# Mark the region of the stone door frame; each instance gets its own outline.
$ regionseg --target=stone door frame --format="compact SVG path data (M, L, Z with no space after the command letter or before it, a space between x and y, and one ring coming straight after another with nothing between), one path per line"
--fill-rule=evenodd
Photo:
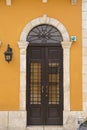
M60 32L63 38L63 42L61 42L61 44L63 48L63 59L64 57L63 62L64 70L63 77L64 97L64 112L67 111L69 112L70 110L70 49L72 42L70 41L69 34L67 30L61 22L53 18L48 17L47 15L42 15L44 16L35 19L28 23L24 28L20 36L20 42L19 40L18 45L20 49L20 111L26 111L26 49L29 43L29 42L26 41L28 33L30 32L32 28L41 24L48 24L53 26L57 28Z

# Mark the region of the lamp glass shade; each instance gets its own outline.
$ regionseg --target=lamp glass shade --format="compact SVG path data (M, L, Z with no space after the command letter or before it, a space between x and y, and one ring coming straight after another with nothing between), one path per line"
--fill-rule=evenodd
M8 62L12 60L12 48L9 47L9 44L6 52L5 50L4 56L5 54L5 60Z

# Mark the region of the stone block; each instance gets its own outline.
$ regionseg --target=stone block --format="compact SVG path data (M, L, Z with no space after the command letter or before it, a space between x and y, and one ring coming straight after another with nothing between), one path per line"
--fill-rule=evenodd
M83 83L82 86L83 84L82 89L83 87L83 93L86 92L87 94L87 83Z
M87 38L87 29L83 29L82 32L82 38Z
M66 120L64 127L64 130L76 130L77 126L77 119L76 121L77 116L76 118L77 115L71 115L73 114L69 112L69 113ZM73 125L72 126L72 124L73 124Z
M39 18L32 20L31 23L32 27L38 26L40 23L40 22Z
M82 46L85 47L87 47L87 38L83 38L82 42Z
M25 55L26 55L26 49L20 49L20 54Z
M87 0L82 0L82 2L87 2Z
M22 127L20 128L25 128L26 126L26 111L10 111L9 114L9 128L14 128L15 130L16 126L18 128Z
M86 1L82 2L82 9L83 13L85 11L87 11L87 1L85 0Z
M42 126L29 126L31 127L27 127L26 130L43 130L45 128Z
M87 92L83 92L83 102L87 102Z
M30 21L28 24L24 27L23 32L24 32L27 34L31 31L31 29L34 27L32 25ZM26 39L25 39L26 42ZM21 38L23 38L21 37ZM21 39L22 40L22 39Z
M26 73L25 72L21 72L20 75L20 91L26 91Z
M82 49L82 52L83 56L87 56L87 47L86 47Z
M3 128L0 128L0 130L8 130L7 126L5 129L5 127L1 127Z
M20 94L20 110L25 110L26 108L26 91L21 91Z
M10 130L26 130L25 126L24 128L22 127L11 127L7 129Z
M85 74L87 74L87 65L84 65L82 69L82 73Z
M84 100L83 102L83 110L86 111L87 111L87 100L86 103Z
M81 67L84 67L84 65L87 65L87 56L83 56L82 60L82 64L83 66Z
M26 72L26 55L20 55L20 65L21 63L20 70L22 72Z
M20 38L20 40L26 41L27 35L27 33L26 32L22 32Z
M82 15L82 20L87 20L87 12L83 12Z
M70 111L70 92L66 92L68 93L64 93L64 110L68 111L69 109Z
M68 33L65 32L67 31L63 31L62 34L64 42L65 41L70 41L70 39Z
M2 128L6 129L8 126L8 112L6 111L0 111L0 128L4 127Z
M27 130L63 130L63 127L61 126L31 126L26 129Z
M63 126L46 126L45 125L44 130L63 130Z
M82 29L87 29L87 20L83 20L82 25Z
M54 25L57 29L59 23L60 26L60 24L56 19L52 18L50 18L49 24Z
M83 74L82 79L83 77L82 82L85 84L87 84L87 73L85 74Z

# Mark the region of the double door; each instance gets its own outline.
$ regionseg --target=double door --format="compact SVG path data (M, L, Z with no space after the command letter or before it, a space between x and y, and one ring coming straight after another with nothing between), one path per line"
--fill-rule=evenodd
M27 125L62 125L63 123L63 51L61 47L62 46L34 46L30 45L27 49L27 89L26 93L27 103Z

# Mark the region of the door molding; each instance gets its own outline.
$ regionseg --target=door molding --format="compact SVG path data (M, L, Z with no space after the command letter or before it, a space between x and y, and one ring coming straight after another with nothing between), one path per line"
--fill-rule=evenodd
M64 94L64 118L63 116L64 122L62 123L65 123L66 118L66 114L65 114L66 112L70 112L70 48L72 44L71 40L70 42L69 34L67 30L62 23L57 20L53 18L48 17L47 15L42 15L44 16L35 19L28 23L24 28L22 32L20 38L20 42L19 40L18 45L20 49L20 112L21 110L26 111L26 49L29 43L29 42L26 41L27 36L29 32L30 32L32 28L38 25L43 24L48 24L52 25L57 28L60 32L63 38L63 42L61 42L61 44L63 48L63 58L64 56L63 62L64 70L63 77L64 75L63 80Z

